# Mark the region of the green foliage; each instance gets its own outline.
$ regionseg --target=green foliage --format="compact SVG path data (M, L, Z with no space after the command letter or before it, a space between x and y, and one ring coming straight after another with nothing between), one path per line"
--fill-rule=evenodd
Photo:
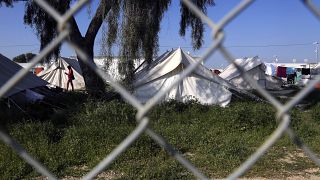
M311 110L311 112L312 118L318 122L320 122L320 103L318 103L318 104L314 106Z
M102 45L107 47L101 47L102 51L101 52L108 57L112 57L112 48L119 38L120 49L119 54L120 59L119 68L120 73L125 76L124 83L130 85L133 79L134 65L134 60L141 59L142 56L149 64L153 59L153 58L157 53L159 46L158 41L161 21L171 2L171 0L161 0L157 1L141 0L132 0L128 1L114 0L110 11L106 19L108 30L104 29L107 35L103 34L102 37L103 42ZM189 26L192 31L191 36L194 49L199 49L202 45L203 40L204 26L201 20L191 13L190 10L181 3L181 12L180 35L185 36L186 30ZM199 9L206 13L206 6L214 4L213 0L196 0L198 1L193 1Z
M192 27L191 32L192 44L194 49L200 49L202 45L203 41L204 26L203 25L202 21L189 10L189 8L184 5L181 0L180 5L181 3L180 13L181 11L180 31L181 32L179 32L181 36L185 36L187 27ZM206 5L215 5L214 0L197 0L192 2L203 12L206 14Z
M64 105L62 109L46 110L38 107L37 111L51 112L49 116L39 115L39 119L27 119L20 115L13 116L15 119L5 124L7 131L25 147L27 151L48 167L54 173L61 177L68 176L78 177L83 175L96 165L123 141L134 129L137 125L135 119L136 109L124 102L117 100L107 102L102 100L91 99L80 93L71 93L61 97L65 100L63 105L60 98L56 99L55 105L59 106ZM149 112L150 125L156 132L164 137L177 151L181 153L206 175L218 178L224 177L246 160L274 130L277 124L274 117L275 111L269 104L253 102L235 102L226 108L215 106L204 106L195 101L184 103L169 101L158 105ZM125 179L190 179L194 176L188 171L153 140L145 134L140 137L121 155L112 164L106 172L112 171L116 173L117 177ZM299 168L291 164L279 164L279 159L288 153L282 149L285 145L290 150L295 149L288 138L282 138L269 152L263 159L258 162L248 174L251 176L277 174ZM317 151L320 151L319 144L320 133L319 121L314 118L319 108L315 107L306 112L302 112L295 109L292 112L293 127L307 144ZM1 142L0 147L0 174L3 179L16 179L31 178L40 176L31 167L22 160L9 148ZM310 163L299 159L299 167L314 167Z
M2 4L6 5L8 7L12 7L13 2L18 0L0 0L0 6L1 8Z
M33 58L37 55L36 54L30 53L25 53L27 54L22 54L17 56L12 59L14 62L19 63L27 63Z
M162 18L164 14L167 10L172 0L160 0L156 1L144 0L130 0L126 1L120 0L112 0L108 1L100 1L95 14L91 21L87 31L84 36L80 32L75 18L72 16L69 22L70 32L69 39L83 48L83 51L90 57L94 56L93 51L94 41L99 30L104 22L107 24L103 27L101 52L108 57L113 57L112 54L113 45L117 43L120 60L119 66L119 71L124 77L124 83L130 87L134 76L134 61L143 57L149 64L158 51L158 35ZM41 50L55 38L59 34L56 20L52 17L42 8L33 1L27 1L24 17L24 23L32 27L40 41L40 48ZM191 34L193 47L198 50L201 47L204 30L204 26L201 20L192 14L184 5L181 9L180 35L184 36L187 28L189 27L193 30ZM80 64L89 93L99 90L103 91L102 81L94 81L95 77L98 79L87 66L80 62ZM61 14L64 14L70 7L72 0L46 0L47 3ZM206 13L206 5L214 5L213 0L199 0L193 1L199 9ZM60 53L61 43L50 52L44 61L49 61L52 57L57 58ZM5 4L9 5L12 1L5 0Z
M274 127L276 124L275 117L276 119L275 114L276 112L274 108L267 104L261 103L258 104L254 102L240 102L236 104L235 103L235 107L232 103L232 108L226 109L230 115L232 114L231 120L235 127L243 129L263 128L267 126L271 126Z
M41 50L54 39L58 35L57 28L57 24L56 20L52 17L43 9L33 1L27 1L26 3L26 7L24 17L24 23L30 26L34 29L37 36L40 40L40 48ZM53 0L48 0L47 3L53 7L56 10L62 14L69 8L71 0L65 0L61 1ZM57 47L52 50L46 59L48 60L52 57L57 57L60 53L61 44Z

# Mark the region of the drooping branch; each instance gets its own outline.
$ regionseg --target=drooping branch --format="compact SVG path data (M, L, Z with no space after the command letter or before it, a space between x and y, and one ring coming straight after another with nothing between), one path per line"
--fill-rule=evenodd
M181 14L180 28L180 32L179 32L181 36L185 36L186 30L189 27L191 27L191 31L192 43L194 49L198 49L202 46L203 42L204 25L203 24L201 20L190 11L188 7L186 7L181 1L181 6L180 10ZM215 5L214 0L192 0L192 1L202 12L206 14L206 5Z
M82 36L77 23L73 16L69 21L71 28L70 39L74 42L83 47L87 54L93 57L93 49L96 36L103 23L107 21L106 39L108 43L101 43L108 46L103 48L111 55L111 50L118 37L120 47L118 52L121 59L120 68L120 72L128 77L133 78L134 61L143 57L147 62L151 62L158 49L158 35L160 31L160 24L164 14L167 10L172 0L158 0L154 1L146 0L100 0L99 5L90 23L85 36ZM33 27L41 43L41 49L55 38L58 34L56 27L58 23L33 1L27 1L26 6L26 10L24 19L25 23ZM202 22L196 17L183 5L181 5L181 27L180 34L185 35L186 28L191 27L192 31L192 43L194 48L199 48L202 44L202 38L204 30ZM70 7L71 0L46 0L50 5L62 14ZM213 0L192 0L204 13L206 10L206 4L210 5L214 4ZM60 46L53 51L51 55L58 56L60 52ZM11 0L0 0L0 2L9 1Z
M48 44L58 35L57 28L57 23L45 10L40 7L33 1L27 1L25 5L26 7L25 13L24 16L24 23L31 26L34 30L36 34L40 41L40 50L41 50ZM68 8L69 10L70 2L72 0L47 0L47 3L55 9L60 13L63 14L65 13ZM59 56L61 46L58 46L48 55L47 60L51 59L51 57L55 57Z
M101 52L107 52L108 58L112 54L111 49L118 37L120 41L119 56L121 60L119 66L119 72L126 77L133 78L134 61L143 57L147 62L151 62L158 50L159 45L158 44L159 39L158 35L160 31L160 25L163 15L168 8L172 0L159 0L155 1L145 0L117 0L116 6L113 5L110 12L107 17L107 23L106 28L109 30L106 31L107 35L103 35L103 40L108 42L104 42L101 44L108 47L101 47ZM203 41L204 26L200 19L193 15L185 5L181 4L181 12L180 35L185 36L186 30L189 26L191 29L192 44L195 49L201 48ZM214 5L214 0L192 0L205 14L207 5ZM120 5L121 8L117 7Z
M144 0L128 0L124 1L121 1L121 11L122 15L120 17L119 14L120 8L110 11L114 13L114 14L111 13L107 20L109 30L108 33L107 44L109 49L106 51L110 53L111 47L116 40L117 34L117 27L114 27L120 25L119 29L121 30L118 35L120 40L120 44L119 55L121 60L119 66L119 72L126 77L126 82L130 85L130 78L133 78L134 65L134 61L139 59L143 56L148 62L151 62L158 49L158 34L160 30L160 23L164 13L168 8L170 4L171 0L160 0L156 1ZM113 20L114 17L117 17L117 19L121 20L121 24ZM109 34L114 32L115 30L116 34Z

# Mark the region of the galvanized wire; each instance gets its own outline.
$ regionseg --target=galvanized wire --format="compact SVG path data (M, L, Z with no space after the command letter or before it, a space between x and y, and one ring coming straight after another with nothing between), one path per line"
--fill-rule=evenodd
M223 30L226 25L231 22L254 2L254 0L243 0L217 23L213 21L199 9L189 0L181 0L192 12L212 29L213 44L207 50L196 63L190 65L174 83L164 91L159 92L152 98L144 104L143 104L133 96L122 86L97 67L88 57L86 53L76 44L67 39L70 32L68 24L68 20L86 4L89 0L80 0L63 15L60 14L45 1L41 0L34 0L38 5L46 11L57 21L58 25L59 35L45 48L41 51L39 55L33 58L30 65L26 69L22 69L7 82L4 86L0 87L0 98L4 96L8 91L24 77L31 68L50 52L59 44L65 41L69 45L70 45L91 69L118 91L125 100L137 109L136 119L137 123L137 127L109 154L95 167L89 173L82 178L87 179L91 179L95 177L104 170L134 142L145 132L148 135L174 158L199 179L209 179L171 145L160 135L155 132L152 128L148 126L150 120L146 115L163 97L169 90L179 83L195 69L201 62L205 61L213 54L218 51L222 53L224 57L238 69L244 79L277 109L275 116L278 123L278 127L252 155L241 165L228 176L227 179L235 179L243 175L283 136L284 132L288 134L294 144L301 148L310 159L320 166L320 160L314 152L304 144L296 134L290 127L291 120L290 117L290 110L308 94L312 91L314 85L320 81L320 77L310 83L291 100L287 103L283 104L277 100L264 89L258 85L256 81L245 72L242 67L235 63L232 54L222 45L226 36ZM57 179L44 165L40 163L34 158L20 145L0 128L0 139L14 150L28 163L33 167L42 175L52 179ZM320 12L312 2L311 0L300 0L319 20L320 16Z

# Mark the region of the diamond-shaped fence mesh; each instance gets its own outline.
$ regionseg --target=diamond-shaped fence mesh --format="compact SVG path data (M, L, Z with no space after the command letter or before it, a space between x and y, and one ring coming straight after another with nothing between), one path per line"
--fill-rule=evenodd
M254 0L243 0L232 10L222 18L219 22L215 22L202 13L190 0L181 0L192 12L212 29L212 44L202 56L200 60L186 68L178 79L169 87L164 91L160 92L144 104L140 102L118 83L111 78L103 71L98 68L93 62L88 60L87 54L83 52L79 46L67 39L69 33L68 22L69 18L73 15L89 1L87 0L80 0L68 11L63 15L60 14L43 0L35 0L35 2L45 10L57 21L58 25L59 35L31 61L30 65L26 68L22 69L7 82L4 86L0 87L0 98L23 78L31 68L41 60L59 44L65 42L74 49L77 53L99 76L107 81L128 102L137 109L136 119L137 125L135 129L109 154L95 167L87 174L82 179L92 179L104 170L133 143L144 133L148 135L158 144L162 147L174 158L198 178L203 179L209 179L201 172L161 136L148 126L150 120L146 114L158 103L169 90L180 82L187 76L202 62L207 60L207 58L219 50L226 59L236 67L246 81L256 88L258 92L276 108L277 112L276 116L278 124L277 128L257 150L231 174L226 178L231 179L235 179L241 176L247 171L286 133L291 139L293 143L303 150L306 155L320 167L320 159L304 144L290 127L291 119L289 111L310 92L318 82L320 78L312 81L292 99L285 104L283 104L270 95L266 90L259 86L255 80L247 74L238 64L234 63L234 59L229 51L224 46L224 39L226 35L223 30L226 25L230 23L234 19L254 2ZM1 140L19 154L20 157L33 167L41 174L51 179L57 179L57 177L53 174L42 164L34 158L15 140L0 129L0 136ZM320 16L320 12L316 7L311 0L301 0L303 6L304 4L318 19Z

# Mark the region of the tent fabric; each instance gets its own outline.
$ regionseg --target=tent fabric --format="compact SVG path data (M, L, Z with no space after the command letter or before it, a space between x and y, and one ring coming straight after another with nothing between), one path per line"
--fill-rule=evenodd
M112 58L105 56L98 56L93 58L94 63L96 64L98 68L102 70L107 74L109 75L109 77L116 81L122 81L125 77L124 75L120 73L119 68L121 63L123 63L123 62L120 57L112 57ZM134 59L133 61L133 65L136 70L133 72L139 71L139 69L143 67L143 66L148 63L143 63L144 61L144 59ZM106 82L109 82L109 80L106 80Z
M268 66L267 66L256 56L251 58L236 59L234 62L238 65L250 76L262 87L266 89L281 89L282 82L281 80L266 74L266 70ZM224 71L219 74L219 76L227 80L239 89L244 90L250 90L254 88L242 77L240 71L233 65L235 64L231 64L225 68ZM270 75L270 68L272 72L272 67L270 67L268 71Z
M167 51L157 58L153 60L149 65L147 62L148 61L144 61L133 71L136 73L138 73L145 68L148 68L156 66L160 61L166 58L171 55L174 51L174 50L170 51Z
M78 60L69 58L61 57L59 57L56 62L55 62L48 66L45 70L42 71L37 75L52 85L55 86L65 89L66 89L68 79L66 74L64 74L68 72L67 66L69 65L72 67L75 79L73 81L74 89L77 90L83 89L85 88L85 84L81 69Z
M157 59L148 66L145 67L135 74L135 79L133 85L134 90L133 94L143 103L144 103L160 92L164 91L179 78L187 67L197 62L192 57L180 49L169 52L165 55ZM185 102L191 99L196 99L202 104L226 106L230 102L232 94L227 88L230 84L219 77L212 74L210 70L200 64L191 74L186 77L177 85L170 89L162 100L164 101L174 99L178 101Z
M245 72L249 71L254 68L257 67L263 63L258 59L258 57L257 56L252 58L236 59L234 62L241 67L242 67ZM225 68L221 74L218 75L221 77L229 81L230 80L241 75L237 68L232 64L231 64Z
M17 84L4 95L4 97L8 97L25 90L43 86L46 86L48 83L30 72L28 72ZM20 70L23 68L17 64L1 54L0 55L0 70L1 68L0 75L0 87L1 87L12 77Z
M25 95L26 99L30 102L34 102L33 103L39 100L43 100L45 96L34 91L28 89L25 91Z

